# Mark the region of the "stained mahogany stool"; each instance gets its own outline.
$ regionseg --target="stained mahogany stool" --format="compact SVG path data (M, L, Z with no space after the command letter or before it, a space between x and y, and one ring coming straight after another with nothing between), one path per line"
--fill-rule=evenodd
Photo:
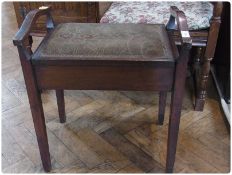
M44 7L29 12L24 21L20 29L13 39L13 43L17 46L25 80L30 105L41 157L43 166L45 171L51 171L51 163L47 135L41 97L41 90L48 89L56 90L57 101L59 113L60 121L65 123L64 89L69 90L124 90L147 91L160 91L159 122L162 125L165 108L166 92L172 91L171 108L168 135L166 172L172 172L174 164L181 110L187 66L189 51L191 47L191 39L189 35L185 15L181 12L172 7L171 14L168 27L173 28L176 19L179 31L182 37L182 45L179 54L175 45L163 25L135 24L88 24L70 23L60 24L55 27L50 13L50 7ZM43 40L33 54L31 49L32 43L30 31L37 18L42 15L47 15L47 21L46 25L48 32Z

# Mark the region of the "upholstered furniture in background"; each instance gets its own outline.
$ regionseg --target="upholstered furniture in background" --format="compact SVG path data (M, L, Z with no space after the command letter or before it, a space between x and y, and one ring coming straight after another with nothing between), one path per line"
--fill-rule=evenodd
M159 23L167 24L169 17L169 10L170 6L176 6L185 13L188 23L190 31L190 34L193 40L193 46L197 46L197 51L195 57L194 64L192 64L192 72L194 76L196 93L195 94L195 110L203 111L206 95L206 89L209 71L210 69L210 61L213 59L221 20L220 19L222 8L222 2L217 2L211 3L206 1L200 2L180 2L176 1L172 2L151 1L147 2L131 2L113 2L101 19L99 23L138 23L161 24ZM180 44L178 35L174 30L170 31L175 38L176 44Z
M167 24L169 18L170 6L176 6L185 13L188 21L188 26L190 30L204 29L210 26L209 20L211 19L213 12L213 5L208 2L187 2L189 3L183 2L156 2L152 1L148 2L141 2L113 2L108 10L101 19L99 23L136 23L159 24Z

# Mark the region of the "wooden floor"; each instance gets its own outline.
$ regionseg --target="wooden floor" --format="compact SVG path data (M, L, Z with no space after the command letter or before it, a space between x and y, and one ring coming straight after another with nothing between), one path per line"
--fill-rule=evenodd
M66 173L139 173L149 172L152 173L164 172L166 152L166 148L170 95L169 93L168 104L166 110L165 121L163 126L156 125L157 117L157 108L158 98L157 93L139 92L111 91L65 91L65 95L67 116L67 121L64 125L59 123L55 96L54 91L45 91L42 96L45 113L48 136L52 161L53 172ZM2 171L5 173L30 173L43 172L34 130L21 68L16 49L12 44L12 38L17 29L14 11L11 3L3 3L2 10L2 28L3 32L2 43ZM218 103L215 99L216 93L211 82L210 85L212 91L208 98L203 112L194 112L192 102L192 87L190 79L187 80L186 90L181 121L179 139L174 172L183 173L226 173L230 171L230 137L225 125L222 114ZM40 39L35 39L35 45L38 45Z

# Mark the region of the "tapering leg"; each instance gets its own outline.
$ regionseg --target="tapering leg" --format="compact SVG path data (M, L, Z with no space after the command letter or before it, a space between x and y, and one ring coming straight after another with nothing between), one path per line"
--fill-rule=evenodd
M174 86L172 93L171 102L170 116L169 121L168 138L167 149L166 170L167 173L171 173L173 170L175 159L176 150L178 137L179 127L181 112L183 97L184 95L185 83L187 68L187 64L186 60L189 60L186 58L181 58L184 59L178 62L180 63L177 63L175 75L175 79ZM185 55L184 52L183 55Z
M178 137L179 127L181 113L181 109L182 105L184 87L185 77L180 77L180 83L178 88L178 83L175 83L176 85L172 94L171 104L171 108L169 122L168 136L167 151L166 167L166 171L167 173L171 173L173 170L173 166L174 166L176 150Z
M169 173L173 172L173 170L175 159L176 150L178 137L179 127L181 112L182 105L185 87L185 83L187 71L187 66L190 47L189 45L184 45L182 49L181 50L179 59L176 65L175 77L174 84L172 92L171 103L170 116L169 121L168 138L167 149L166 168L166 172Z
M46 129L45 121L42 103L41 96L40 92L37 86L36 80L33 68L31 64L31 61L27 59L21 47L18 47L19 54L23 72L27 91L28 96L32 115L35 130L41 158L43 167L46 172L47 170L47 172L51 170L51 163L49 149L47 134ZM28 49L28 53L32 53L29 47Z
M173 170L175 159L176 150L178 137L179 127L181 111L181 103L183 102L179 102L178 95L181 93L179 92L174 92L172 95L172 100L170 117L169 121L168 138L167 151L166 168L166 172L168 173L172 173L173 171Z
M64 93L64 90L56 90L56 94L57 100L58 109L60 121L62 123L66 122L65 109Z
M39 91L36 86L36 84L34 80L33 74L29 74L29 76L24 74L27 90L30 105L33 121L35 130L39 147L40 154L42 162L43 167L46 172L50 171L51 167L51 163L49 149L47 134L46 129L44 114L42 104L41 95Z
M49 149L47 134L46 129L44 114L42 105L41 96L39 91L33 95L29 95L31 109L33 120L34 126L36 133L40 153L43 167L46 172L49 172L51 169L51 163Z
M163 125L165 111L166 103L167 92L160 92L159 95L159 108L158 119L158 123L159 125Z

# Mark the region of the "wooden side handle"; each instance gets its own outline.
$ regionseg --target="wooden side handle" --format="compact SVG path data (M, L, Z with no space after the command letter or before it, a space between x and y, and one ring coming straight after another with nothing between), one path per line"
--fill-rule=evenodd
M167 25L167 29L175 29L176 26L175 21L177 22L177 28L179 32L181 39L182 44L189 45L191 48L192 42L192 40L190 36L186 17L183 11L181 11L175 6L171 6L170 9L171 14L170 17L169 21Z
M25 18L19 30L14 37L13 40L14 45L18 46L22 46L23 44L24 39L27 38L30 32L32 27L35 23L37 19L41 16L46 15L47 17L46 26L48 31L52 30L54 27L54 23L50 12L51 10L51 6L43 6L38 9L33 10L28 13Z

